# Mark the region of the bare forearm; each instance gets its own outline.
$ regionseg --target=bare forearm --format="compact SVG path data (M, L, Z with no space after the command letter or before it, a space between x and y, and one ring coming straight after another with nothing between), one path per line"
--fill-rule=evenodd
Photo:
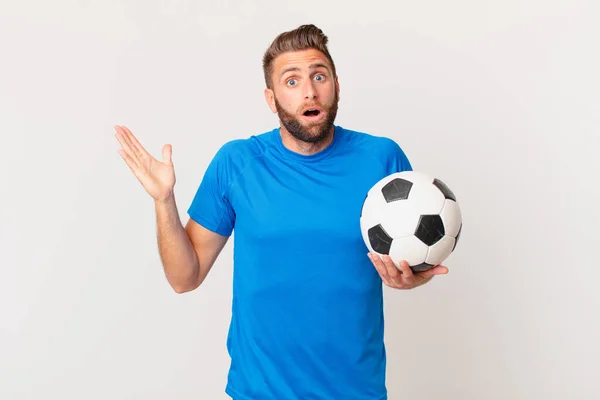
M157 222L157 238L159 251L166 277L170 284L176 292L181 293L189 290L194 287L198 279L199 269L199 264L198 259L191 242L181 222L173 195L166 200L155 202L155 206Z

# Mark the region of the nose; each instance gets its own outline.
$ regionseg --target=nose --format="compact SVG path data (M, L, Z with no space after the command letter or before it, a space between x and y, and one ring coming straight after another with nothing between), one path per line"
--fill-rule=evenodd
M306 84L305 85L305 99L312 100L317 98L317 91L316 91L312 80L308 80Z

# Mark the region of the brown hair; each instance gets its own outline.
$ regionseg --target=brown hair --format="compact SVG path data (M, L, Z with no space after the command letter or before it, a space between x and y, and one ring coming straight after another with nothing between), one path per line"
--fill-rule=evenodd
M336 72L335 65L327 47L328 42L328 38L321 29L311 24L306 25L302 25L293 30L281 33L274 40L266 51L263 57L263 67L265 82L268 88L272 88L272 84L273 62L276 57L286 52L307 50L308 49L315 49L323 53L331 64L333 71L333 75L336 76Z

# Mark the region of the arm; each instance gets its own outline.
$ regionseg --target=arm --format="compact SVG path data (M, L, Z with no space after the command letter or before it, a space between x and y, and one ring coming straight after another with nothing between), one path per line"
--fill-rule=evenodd
M161 162L148 153L139 141L127 127L117 125L115 135L122 147L118 152L139 181L154 200L156 215L159 253L168 282L177 293L184 293L195 289L202 283L225 244L233 228L233 222L224 218L225 214L233 218L234 211L223 205L223 199L213 196L214 190L218 191L217 160L213 160L207 174L207 179L198 192L192 207L196 215L205 215L219 233L211 231L190 220L184 230L178 214L173 189L176 181L173 162L171 145L164 145L162 151L163 161Z
M217 234L203 227L191 219L187 223L184 229L179 217L174 196L170 196L165 201L155 201L157 224L158 246L161 259L167 280L173 289L178 293L184 293L196 289L203 282L216 259L226 244L228 237Z

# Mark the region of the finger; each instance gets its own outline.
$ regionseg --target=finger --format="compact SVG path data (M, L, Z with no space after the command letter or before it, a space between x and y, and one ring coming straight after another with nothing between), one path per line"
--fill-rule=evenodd
M134 138L130 131L126 130L123 126L116 125L115 128L120 134L124 141L130 149L132 154L137 160L140 165L144 157L143 153L135 142Z
M406 260L401 260L399 263L399 267L404 277L404 278L408 279L413 277L414 274L410 266Z
M381 258L378 254L374 253L369 253L368 255L373 264L380 276L384 282L384 283L388 284L389 280L389 277L387 273L387 270Z
M168 144L164 146L163 145L162 154L163 162L166 164L172 164L172 146Z
M127 165L134 174L135 176L139 178L139 167L131 156L128 149L119 149L118 151L120 155L124 160Z
M445 274L446 274L450 271L449 270L446 266L442 265L438 265L434 267L434 270L436 270L436 275Z
M122 127L121 127L125 133L128 139L131 143L135 150L138 154L141 157L145 156L149 154L142 145L139 141L127 127L123 126Z
M401 273L395 265L389 255L383 255L382 258L387 271L388 276L393 280L399 282L397 283L401 283L402 279Z
M121 132L117 132L115 136L121 145L123 149L119 149L119 154L123 157L125 161L130 163L136 167L140 168L140 161L137 156L133 151Z
M433 267L428 270L421 272L420 275L421 277L428 278L438 275L447 274L448 272L448 268L442 265L438 265Z
M130 154L137 159L138 163L140 161L139 157L139 153L135 148L132 142L127 133L123 128L119 126L115 126L115 130L117 131L116 135L115 135L121 144L125 149L125 147L130 150Z

